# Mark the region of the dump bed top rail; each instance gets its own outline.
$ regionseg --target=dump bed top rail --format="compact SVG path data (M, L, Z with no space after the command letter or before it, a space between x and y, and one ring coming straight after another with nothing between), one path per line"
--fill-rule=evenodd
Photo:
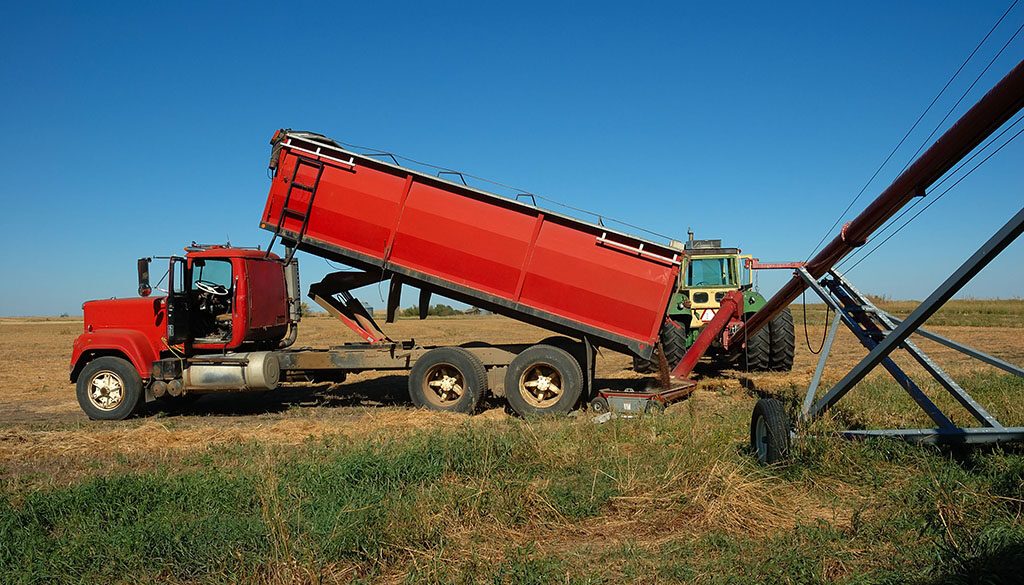
M287 245L379 274L393 275L400 282L572 336L650 356L678 275L682 250L617 230L348 150L318 134L282 130L274 135L270 166L275 172L260 226L280 236Z
M536 204L536 199L551 200L532 193L485 179L480 180L518 192L518 197L529 198L533 203L474 187L465 182L465 177L478 178L462 172L426 163L417 163L435 169L440 173L436 175L400 164L397 159L402 156L383 151L375 151L371 153L361 153L347 148L333 139L313 132L284 129L277 132L271 142L273 149L269 169L276 170L281 149L285 148L324 160L339 167L351 169L358 161L370 161L406 173L412 174L424 180L445 184L454 189L467 190L482 196L495 198L509 204L535 210L543 210L548 216L582 224L625 238L637 240L647 250L647 254L670 258L672 262L679 264L683 251L665 243L606 225L605 220L634 229L670 242L673 238L628 223L593 212L576 208L555 202L559 206L599 218L597 222L585 220L577 216L559 212L551 208ZM459 176L463 182L457 182L443 178L440 174ZM392 158L390 163L375 156Z

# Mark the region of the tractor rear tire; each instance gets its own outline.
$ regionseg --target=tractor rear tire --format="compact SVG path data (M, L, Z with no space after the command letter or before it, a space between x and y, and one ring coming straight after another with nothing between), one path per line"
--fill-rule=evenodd
M578 360L563 349L548 345L538 344L528 348L515 357L508 367L505 378L505 397L514 411L522 416L564 415L571 411L578 403L583 387L583 375Z
M417 407L434 410L470 414L475 411L481 399L488 389L486 369L480 360L466 349L458 347L440 347L429 351L415 361L409 375L409 393L412 401Z
M790 455L790 429L789 420L785 408L781 402L772 398L761 398L756 404L752 415L750 431L751 448L755 455L762 464L771 465L788 459Z
M687 345L688 331L687 326L666 320L663 324L660 331L660 339L670 371L680 362L688 349ZM657 357L655 352L650 359L644 359L637 356L633 356L633 369L640 373L654 373L658 371Z
M752 335L747 337L745 345L736 359L738 368L751 372L761 372L769 370L770 342L770 335L769 326L764 326Z
M787 307L773 318L768 326L770 341L768 368L773 371L792 371L795 349L795 333L793 319L789 308Z

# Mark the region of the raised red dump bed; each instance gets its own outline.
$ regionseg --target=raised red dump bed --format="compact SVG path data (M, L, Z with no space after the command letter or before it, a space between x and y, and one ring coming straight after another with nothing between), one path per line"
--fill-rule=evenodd
M347 150L331 140L315 134L282 130L274 134L271 167L275 172L260 227L278 233L286 245L365 270L394 274L404 283L520 320L602 345L650 356L678 276L681 252L670 247L531 205Z

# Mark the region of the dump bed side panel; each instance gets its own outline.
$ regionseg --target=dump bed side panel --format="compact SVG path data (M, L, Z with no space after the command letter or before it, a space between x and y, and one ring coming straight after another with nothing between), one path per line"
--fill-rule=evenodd
M344 151L332 151L330 158L288 147L287 141L280 151L279 163L260 225L273 232L280 221L284 240L294 242L301 232L302 248L365 268L383 268L401 274L405 282L460 294L509 316L542 325L557 324L562 331L569 329L647 355L656 339L678 272L677 252L666 247L525 204ZM303 233L303 216L310 202L310 192L297 186L289 191L291 178L304 187L314 187L313 204ZM325 162L322 172L301 160ZM286 198L292 212L282 213Z

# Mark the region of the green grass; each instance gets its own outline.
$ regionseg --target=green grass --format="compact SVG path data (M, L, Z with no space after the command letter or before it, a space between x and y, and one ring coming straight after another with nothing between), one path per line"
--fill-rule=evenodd
M1024 451L1000 448L955 454L886 440L852 443L827 438L798 444L791 464L762 468L745 452L750 400L727 395L719 406L681 404L662 416L595 425L586 420L485 422L473 418L455 430L428 430L394 436L378 432L357 440L331 437L288 447L249 443L216 447L147 472L90 473L72 486L5 479L0 507L0 582L5 583L329 583L333 582L458 583L1015 583L1024 566ZM1020 392L1018 384L996 375L985 383ZM889 392L881 384L865 392Z

